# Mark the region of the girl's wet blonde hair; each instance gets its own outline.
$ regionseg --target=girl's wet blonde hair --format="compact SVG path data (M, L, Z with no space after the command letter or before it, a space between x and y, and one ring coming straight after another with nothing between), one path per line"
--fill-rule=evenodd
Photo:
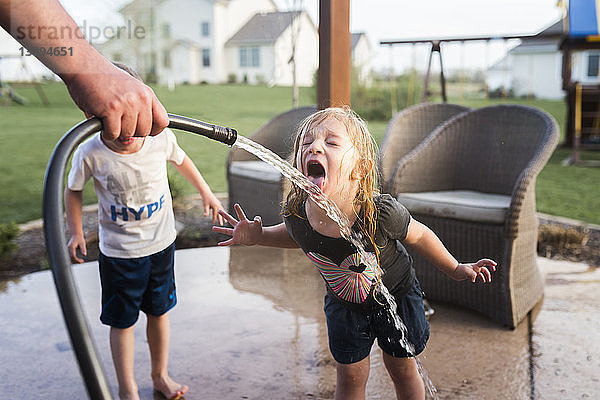
M342 107L332 107L317 111L303 120L297 128L293 152L290 161L294 167L301 170L301 166L297 165L297 156L301 148L301 139L304 134L328 118L334 118L345 126L347 134L357 151L358 157L354 168L359 180L359 187L354 202L361 205L361 229L371 242L377 254L377 246L375 246L375 236L377 213L373 197L379 193L377 180L376 145L374 140L368 129L365 121L347 106ZM306 192L296 185L291 184L286 186L286 194L284 198L283 211L284 215L298 215L299 207L304 203L308 196Z

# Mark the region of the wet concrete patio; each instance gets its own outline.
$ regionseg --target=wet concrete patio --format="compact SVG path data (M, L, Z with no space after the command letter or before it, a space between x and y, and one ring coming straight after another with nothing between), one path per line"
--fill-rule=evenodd
M327 335L322 309L323 283L313 267L299 251L263 248L211 248L176 251L176 273L178 304L170 314L172 327L170 373L177 380L191 387L185 399L332 399L335 381L335 367L327 346ZM452 306L434 303L435 313L431 319L431 337L426 350L420 358L443 399L598 399L600 393L600 271L579 263L560 262L539 258L539 265L546 277L545 297L534 318L525 320L514 330L508 330L469 311ZM50 271L29 274L19 280L0 282L0 360L0 399L85 399L86 394L63 321ZM97 320L100 310L100 287L96 262L73 267L87 317L109 381L116 394L115 379L108 344L108 329ZM154 399L149 374L149 359L145 338L145 324L142 315L136 327L136 376L142 399ZM374 345L367 399L394 399L391 382L385 371L379 350Z

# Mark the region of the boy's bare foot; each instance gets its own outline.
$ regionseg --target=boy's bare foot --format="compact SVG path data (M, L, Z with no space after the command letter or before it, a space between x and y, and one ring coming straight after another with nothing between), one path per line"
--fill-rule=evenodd
M119 390L119 400L140 400L139 394L137 391L137 387L135 391L128 391L122 390L124 391Z
M179 384L174 381L168 376L161 378L153 379L153 385L154 389L160 393L166 398L170 400L174 400L181 399L185 393L189 390L188 386Z

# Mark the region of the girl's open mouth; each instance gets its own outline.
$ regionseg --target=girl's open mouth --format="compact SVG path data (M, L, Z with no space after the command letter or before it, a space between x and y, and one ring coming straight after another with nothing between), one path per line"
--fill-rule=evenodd
M310 181L316 185L322 190L324 186L326 174L325 169L320 162L316 161L317 160L312 160L307 163L307 167L306 169L307 173L307 177Z

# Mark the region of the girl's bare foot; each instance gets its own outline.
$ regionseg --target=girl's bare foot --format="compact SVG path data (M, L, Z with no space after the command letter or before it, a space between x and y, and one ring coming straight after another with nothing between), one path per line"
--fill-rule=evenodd
M182 398L185 393L189 390L188 386L179 384L174 381L168 376L165 377L153 379L153 385L154 389L162 394L166 398L170 400L176 400Z

